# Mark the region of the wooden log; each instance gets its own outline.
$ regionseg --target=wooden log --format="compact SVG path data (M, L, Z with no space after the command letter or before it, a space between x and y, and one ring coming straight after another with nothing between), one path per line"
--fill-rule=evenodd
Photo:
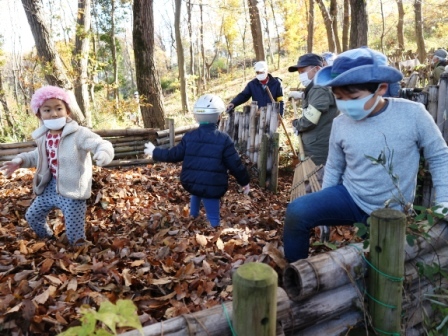
M328 290L339 287L357 279L364 277L367 269L365 260L360 256L363 252L362 248L362 244L356 244L353 246L348 246L329 252L310 257L306 259L302 259L288 265L285 269L283 275L283 280L284 288L291 300L296 301L315 295L319 292Z
M375 211L371 215L370 240L370 264L368 280L369 312L372 318L372 324L375 329L383 333L392 333L401 334L402 291L402 287L404 272L404 252L406 221L406 217L403 212L391 209L380 209Z
M174 132L177 134L185 133L187 132L198 128L198 124L194 124L194 125L183 126L175 128ZM170 133L170 130L168 129L164 130L159 130L155 132L155 133L158 139L159 138L168 137Z
M440 89L436 86L432 85L428 87L428 102L426 108L427 110L433 118L436 123L437 123L437 115L438 95L438 89Z
M448 115L447 117L448 109L448 73L445 72L441 74L439 85L438 97L437 118L437 124L446 142L448 142Z
M247 149L248 155L250 159L252 162L256 162L254 158L255 158L255 151L256 135L257 127L256 123L257 105L251 104L251 106L249 114L249 137Z
M431 228L427 233L429 236L428 238L420 237L416 240L413 246L406 244L405 249L405 260L407 261L411 260L420 255L423 255L427 253L433 252L445 246L448 240L448 226L446 221L440 221Z
M111 137L113 138L104 137L104 139L110 142L114 145L115 144L122 143L139 141L143 141L148 142L149 138L148 136L125 136L121 137Z
M153 159L135 159L131 160L115 160L111 161L108 165L102 166L107 168L110 167L130 166L132 165L144 165L149 164L154 162Z
M448 269L448 245L439 249L417 257L405 263L404 282L405 285L410 284L414 281L420 278L420 275L417 267L417 263L422 263L427 265L431 265L434 263L438 264L442 268Z
M112 144L114 148L124 147L129 146L138 146L146 144L150 140L140 140L142 141L137 141L121 142Z
M339 315L335 311L335 315L324 321L315 325L306 328L288 335L295 336L318 336L320 335L331 336L348 335L348 332L353 329L353 327L361 325L364 320L364 315L361 311L353 309Z
M168 137L162 137L164 138L160 138L156 139L156 141L157 145L168 144L170 145L170 138ZM174 139L174 143L176 143L180 142L184 135L185 134L177 134Z
M37 146L35 142L36 141L25 141L27 142L13 143L0 143L0 149L11 149L27 147L35 147Z
M123 146L115 147L114 149L115 153L121 153L137 151L141 154L143 154L145 148L143 144L139 145L133 146Z
M21 153L28 152L32 151L36 149L36 147L22 147L18 148L2 149L0 151L0 156L16 155Z
M237 335L257 336L274 336L276 333L276 306L278 275L269 265L261 263L250 262L239 267L233 276L233 323L234 329Z
M121 153L115 153L114 158L122 158L126 157L142 155L144 154L143 150L139 151L130 151Z
M204 336L232 336L232 332L228 321L232 319L233 313L233 303L230 301L217 306L190 314L186 314L161 322L153 324L143 328L143 336L183 336L187 335ZM280 320L288 318L289 314L290 303L285 292L281 288L277 288L277 319ZM137 330L133 330L120 335L123 336L141 336L142 334Z
M103 137L108 137L127 136L138 136L140 135L157 136L157 129L152 129L146 128L142 129L138 128L139 129L126 129L104 130L91 130L95 133Z
M272 160L271 177L269 189L275 194L278 192L278 186L279 164L279 133L274 133L272 139Z
M167 118L167 122L169 126L168 128L169 130L169 140L170 148L174 147L175 145L175 135L174 119L170 119L172 118L168 119Z

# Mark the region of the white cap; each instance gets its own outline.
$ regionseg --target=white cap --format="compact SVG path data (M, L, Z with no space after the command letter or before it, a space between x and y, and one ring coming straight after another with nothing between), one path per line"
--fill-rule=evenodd
M268 67L266 62L264 61L259 61L254 64L254 70L257 72L266 72L268 71Z

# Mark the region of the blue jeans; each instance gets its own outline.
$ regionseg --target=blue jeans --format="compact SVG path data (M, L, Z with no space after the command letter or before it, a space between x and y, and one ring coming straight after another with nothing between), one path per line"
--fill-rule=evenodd
M348 192L346 188L341 184L336 186L327 188L320 191L302 196L296 199L288 205L286 210L283 241L284 246L285 258L291 263L308 257L310 231L313 227L324 225L328 226L345 225L352 225L359 222L366 223L369 215L357 206Z
M214 228L220 225L220 199L202 198L191 194L190 205L190 216L194 217L194 218L198 217L201 202L203 203L205 210L207 218L210 223Z

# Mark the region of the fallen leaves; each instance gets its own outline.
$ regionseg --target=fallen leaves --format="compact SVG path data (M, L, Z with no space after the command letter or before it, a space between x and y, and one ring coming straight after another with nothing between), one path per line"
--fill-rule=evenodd
M25 211L33 200L32 185L33 170L21 170L9 181L0 174L0 287L0 325L9 333L21 334L54 335L78 323L80 308L86 305L97 309L103 301L116 302L120 299L130 299L137 305L140 321L145 325L183 314L208 308L232 298L232 275L236 268L246 262L265 262L281 273L284 266L281 238L284 213L288 202L292 171L281 171L279 181L279 194L257 188L256 175L251 185L251 196L242 195L236 182L231 178L229 191L221 200L222 227L212 228L207 222L202 208L199 219L189 219L189 196L179 184L180 165L159 163L142 167L114 169L95 168L91 199L87 200L86 231L88 243L76 248L68 245L61 211L51 211L47 222L54 228L56 240L39 240L24 219ZM343 229L332 232L339 241L352 237L352 233Z

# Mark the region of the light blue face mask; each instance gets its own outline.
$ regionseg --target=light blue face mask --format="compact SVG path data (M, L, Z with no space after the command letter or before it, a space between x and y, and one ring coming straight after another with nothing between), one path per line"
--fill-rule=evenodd
M336 99L336 104L339 111L344 114L353 119L358 121L363 119L367 117L377 106L381 99L381 96L377 96L376 101L370 109L366 110L364 108L365 104L373 97L375 93L374 93L362 98L354 100L342 100Z

